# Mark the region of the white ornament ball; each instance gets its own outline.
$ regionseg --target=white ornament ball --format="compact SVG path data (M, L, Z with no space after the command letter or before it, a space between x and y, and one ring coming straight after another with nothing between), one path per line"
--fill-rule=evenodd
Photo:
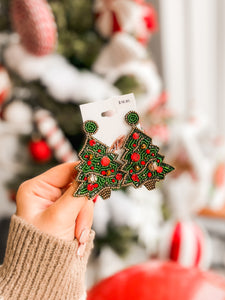
M27 131L31 128L32 124L32 119L33 115L32 114L32 110L29 105L19 100L15 100L6 107L3 112L3 119L11 124L23 129L27 128Z
M186 220L188 221L170 221L165 224L160 235L159 248L159 257L162 259L168 259L176 262L180 264L185 267L198 267L206 269L210 266L211 258L211 245L208 234L197 224L192 221Z

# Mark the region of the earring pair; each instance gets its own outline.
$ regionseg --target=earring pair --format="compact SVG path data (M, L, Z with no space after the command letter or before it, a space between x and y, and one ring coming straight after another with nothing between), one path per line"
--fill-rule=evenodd
M85 142L79 154L80 162L76 167L78 174L76 179L79 184L74 194L75 197L86 196L90 199L93 199L96 195L100 195L104 199L110 198L111 190L116 190L128 186L133 186L134 188L138 188L144 185L149 190L154 189L156 182L164 179L165 175L172 171L173 167L163 162L164 156L159 154L159 147L152 144L152 139L141 130L137 126L139 122L139 115L134 111L130 111L125 116L126 123L131 126L131 130L125 138L122 143L123 154L119 161L118 154L112 151L112 147L109 147L92 136L98 131L98 126L96 122L92 121L86 121L83 126L86 137Z

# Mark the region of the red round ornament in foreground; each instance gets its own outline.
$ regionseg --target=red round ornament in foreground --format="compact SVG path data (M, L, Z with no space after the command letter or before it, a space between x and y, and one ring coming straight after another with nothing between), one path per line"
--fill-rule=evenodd
M150 261L146 263L134 266L124 270L102 281L91 289L88 293L87 300L159 300L225 300L225 280L224 278L209 272L204 272L196 268L185 268L175 263L171 262Z

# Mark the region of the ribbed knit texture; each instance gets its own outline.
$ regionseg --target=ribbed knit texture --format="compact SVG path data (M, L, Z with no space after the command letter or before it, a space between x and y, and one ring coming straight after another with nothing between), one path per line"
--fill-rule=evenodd
M83 298L85 293L85 289L84 280L87 262L91 250L93 246L94 232L91 231L84 256L81 258L77 256L78 240L66 241L47 234L43 233L35 227L14 214L11 219L6 252L4 262L0 269L0 299L2 295L4 300L25 300L29 299L48 300L79 300Z

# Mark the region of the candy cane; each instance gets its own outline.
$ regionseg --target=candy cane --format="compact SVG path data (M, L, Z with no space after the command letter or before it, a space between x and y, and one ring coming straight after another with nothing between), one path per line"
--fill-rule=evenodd
M78 156L76 152L72 147L70 143L66 138L62 130L59 128L57 123L50 113L46 110L42 109L40 109L35 112L34 117L35 120L37 124L37 126L40 132L46 140L49 145L53 150L56 158L61 162L68 162L78 160Z

